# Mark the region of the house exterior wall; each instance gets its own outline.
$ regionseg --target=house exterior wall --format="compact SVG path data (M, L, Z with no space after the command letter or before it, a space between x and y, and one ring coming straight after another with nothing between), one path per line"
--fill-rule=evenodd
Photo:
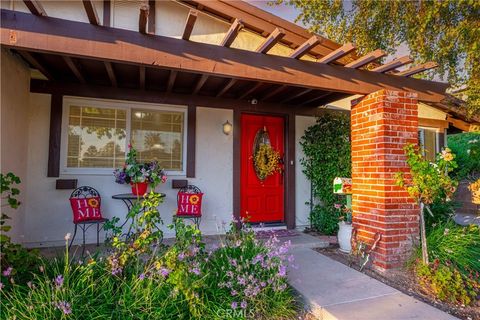
M22 183L19 187L21 192L18 198L23 204L17 209L2 208L2 212L8 214L12 219L7 223L13 227L10 233L9 233L14 241L23 241L25 215L26 211L25 207L28 181L27 166L28 134L26 126L28 115L29 96L28 98L30 75L28 67L20 60L16 58L9 52L2 48L1 53L1 123L0 127L1 135L1 143L0 148L1 160L0 164L2 173L12 172L21 178Z

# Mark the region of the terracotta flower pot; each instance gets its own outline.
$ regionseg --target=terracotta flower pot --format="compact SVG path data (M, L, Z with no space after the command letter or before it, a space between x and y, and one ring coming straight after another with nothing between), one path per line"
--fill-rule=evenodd
M147 192L148 187L148 183L146 182L140 182L138 183L131 183L132 193L134 195L144 196Z

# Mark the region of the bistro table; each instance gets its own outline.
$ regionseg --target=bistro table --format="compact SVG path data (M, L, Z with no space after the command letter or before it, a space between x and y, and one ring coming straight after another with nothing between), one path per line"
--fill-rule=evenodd
M129 238L134 221L134 217L128 217L128 214L131 210L136 201L143 199L143 196L139 196L135 195L132 193L125 193L123 194L117 194L112 196L112 198L116 200L120 200L124 203L127 208L127 218L126 218L124 223L119 227L123 228L126 224L130 219L131 221L128 231L125 235ZM167 195L163 193L158 193L162 199L163 198ZM142 208L141 207L140 212L144 212L146 208Z

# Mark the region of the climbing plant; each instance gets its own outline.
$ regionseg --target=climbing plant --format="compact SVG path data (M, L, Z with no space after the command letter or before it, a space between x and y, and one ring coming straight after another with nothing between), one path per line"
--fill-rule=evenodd
M315 124L307 129L301 139L300 144L304 153L304 157L300 160L303 167L303 171L312 184L312 189L313 197L319 201L311 213L310 219L314 228L327 234L331 234L337 231L338 213L333 204L340 203L344 200L333 194L333 181L335 177L351 177L351 172L350 119L348 115L343 113L326 113L318 117Z

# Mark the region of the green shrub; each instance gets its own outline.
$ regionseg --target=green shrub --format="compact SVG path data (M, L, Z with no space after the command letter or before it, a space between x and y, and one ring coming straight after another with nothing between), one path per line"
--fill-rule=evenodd
M316 205L310 217L312 225L320 231L330 234L334 233L338 228L338 218L333 223L333 207L335 203L345 204L345 197L339 196L333 193L333 181L335 177L351 177L351 154L350 131L350 119L349 115L341 113L327 113L318 117L316 124L308 128L300 140L300 144L305 155L300 161L303 167L303 172L311 182L313 187L313 196L320 201L320 204ZM318 208L321 206L325 207L322 209Z
M452 219L455 213L455 209L458 207L458 203L439 198L438 198L433 201L433 203L429 206L433 215L433 217L429 212L425 212L425 222L426 230L427 234L436 226Z
M429 254L432 259L438 259L441 264L446 264L451 263L457 267L460 271L466 275L476 271L480 273L480 227L475 225L465 226L461 226L450 220L449 221L440 223L432 228L427 236L427 241Z
M332 207L325 207L321 205L316 205L310 215L311 223L315 230L317 230L327 235L333 235L337 233L339 226L338 227L339 219L339 212Z
M420 262L416 266L415 271L420 283L427 291L431 292L434 296L443 301L465 305L469 305L470 303L474 302L478 294L480 294L480 284L477 277L476 281L464 275L455 268L441 264L436 260L432 265L426 265Z
M448 144L452 151L452 152L456 154L456 160L459 166L454 172L458 180L462 180L471 176L475 176L480 174L480 133L468 132L470 133L463 133L451 135L448 136Z

